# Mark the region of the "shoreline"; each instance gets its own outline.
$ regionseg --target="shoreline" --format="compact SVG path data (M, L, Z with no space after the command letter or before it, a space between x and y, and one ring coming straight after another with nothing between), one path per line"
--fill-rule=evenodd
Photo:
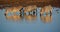
M20 6L25 6L32 5L36 5L38 7L42 7L48 5L52 5L52 7L59 7L60 9L60 1L53 1L49 2L31 2L27 3L29 2L21 3L23 2L17 3L9 3L11 4L5 3L6 4L0 3L0 8L9 7Z

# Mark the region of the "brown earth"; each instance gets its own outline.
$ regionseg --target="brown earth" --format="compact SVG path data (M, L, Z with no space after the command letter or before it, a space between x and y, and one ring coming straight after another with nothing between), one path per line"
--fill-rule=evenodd
M55 7L60 7L60 0L0 0L0 7L13 6L17 6L21 5L24 6L33 5L37 5L39 7L40 6L41 7L47 5L51 5Z

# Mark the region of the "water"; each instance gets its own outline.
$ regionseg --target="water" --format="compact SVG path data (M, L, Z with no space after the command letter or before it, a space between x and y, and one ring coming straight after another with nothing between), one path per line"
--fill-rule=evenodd
M41 8L39 8L41 7L37 8L37 12L38 10L37 15L31 15L25 16L27 15L23 16L21 16L17 15L19 16L15 15L15 17L12 16L8 17L10 16L5 16L4 14L6 10L7 9L2 8L4 9L0 9L0 32L60 32L60 8L53 7L54 9L52 11L52 15L50 17L49 15L45 16L40 16L40 12L39 12ZM57 10L59 11L56 11ZM29 19L29 17L30 17L30 18ZM48 19L48 20L47 21L47 19Z

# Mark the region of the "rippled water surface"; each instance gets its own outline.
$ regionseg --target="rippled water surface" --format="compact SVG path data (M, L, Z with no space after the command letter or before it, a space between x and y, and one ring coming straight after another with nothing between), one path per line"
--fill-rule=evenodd
M5 16L4 14L6 10L7 9L2 8L4 9L0 9L0 32L60 32L60 8L54 7L53 6L52 15L49 16L49 15L42 16L44 15L40 16L40 12L41 8L40 6L38 9L37 7L37 15L26 15L22 16L18 15L10 16ZM19 14L18 12L17 14Z

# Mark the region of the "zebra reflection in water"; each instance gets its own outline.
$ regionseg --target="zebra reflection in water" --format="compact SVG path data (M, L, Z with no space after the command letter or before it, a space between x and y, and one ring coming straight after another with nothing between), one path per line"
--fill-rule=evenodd
M32 16L32 14L28 15L25 14L24 16L25 20L31 21L36 20L37 17L38 16L33 14Z
M40 15L40 19L45 23L53 21L52 20L52 15L50 14L46 15Z
M13 20L17 21L23 18L21 17L23 16L15 15L17 14L13 15L9 15L11 16L6 15L5 18L8 20Z

